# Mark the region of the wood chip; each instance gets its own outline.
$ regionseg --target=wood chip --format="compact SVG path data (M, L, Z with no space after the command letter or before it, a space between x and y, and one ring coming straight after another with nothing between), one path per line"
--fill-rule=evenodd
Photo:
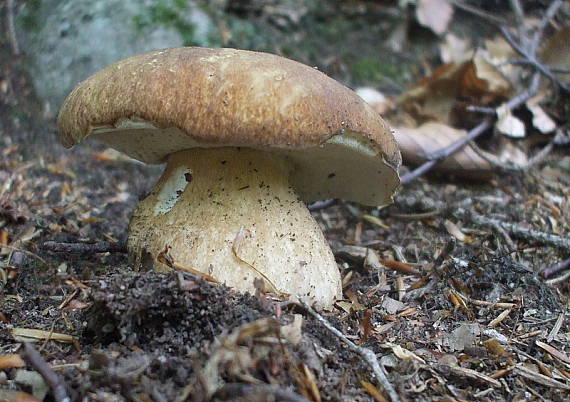
M561 328L563 323L564 323L564 313L561 313L552 329L548 335L546 339L547 343L548 343L552 342L557 335Z
M535 342L537 346L538 346L549 353L551 355L561 361L567 364L570 364L570 357L566 355L566 354L551 346L538 340L535 341Z
M515 373L519 374L527 379L543 385L549 387L553 387L560 388L566 390L570 390L570 386L562 383L549 377L524 367L521 363L514 368Z
M496 326L500 323L509 315L512 310L513 309L507 309L502 312L494 319L488 324L488 327L492 328Z
M495 379L487 375L478 372L474 370L456 366L445 365L445 368L447 368L453 373L457 375L480 381L487 383L495 387L501 387L501 383Z

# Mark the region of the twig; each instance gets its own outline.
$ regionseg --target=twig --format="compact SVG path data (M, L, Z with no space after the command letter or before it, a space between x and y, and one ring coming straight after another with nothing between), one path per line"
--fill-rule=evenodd
M569 268L570 268L570 258L565 260L551 266L543 269L538 273L544 278L548 278L556 274Z
M557 140L555 135L550 142L534 155L524 164L517 164L502 162L494 155L480 149L479 146L474 143L470 144L475 153L476 153L483 159L493 166L503 171L514 172L520 172L528 170L544 160L551 152Z
M340 331L334 327L323 317L315 311L305 302L301 300L299 303L308 313L316 319L328 330L348 346L350 350L361 356L372 369L377 379L389 396L390 400L394 402L400 401L400 398L390 382L384 369L379 363L375 354L369 349L358 346L351 341Z
M529 60L525 59L512 59L500 64L501 65L507 64L520 65L527 65L532 64ZM570 69L550 66L547 65L547 67L550 71L554 73L565 74L570 74Z
M542 39L543 34L545 29L547 25L554 17L562 5L563 4L562 0L554 0L550 5L544 14L544 15L534 34L530 44L530 49L529 49L532 54L535 54Z
M561 283L567 283L570 278L570 271L569 271L558 277L545 281L545 284L549 286L555 286Z
M332 198L328 199L317 201L308 205L309 212L310 211L316 211L318 210L327 208L332 205L336 202L336 199Z
M496 219L488 218L482 215L458 207L448 206L443 202L426 197L419 198L412 195L402 197L396 197L395 201L398 206L403 209L414 209L427 210L431 211L436 210L440 211L443 216L447 217L451 216L457 219L465 220L469 220L481 226L494 228L497 224L513 236L529 241L544 244L565 250L570 251L570 240L556 235L531 229L515 224Z
M513 37L509 31L506 27L500 27L501 32L506 41L510 44L512 48L524 58L529 61L529 64L533 66L536 70L548 78L556 84L566 92L570 92L570 86L561 80L554 74L550 70L547 66L537 60L537 58L526 49L515 41Z
M239 397L246 397L250 400L258 400L253 396L263 396L262 400L275 400L287 402L308 402L307 399L291 391L282 389L274 385L256 384L229 383L223 386L212 395L212 399L230 400L234 400ZM267 398L271 396L274 398Z
M493 228L497 225L508 231L512 235L521 239L540 243L570 251L570 240L559 236L531 229L518 225L512 223L486 217L466 210L461 208L456 209L451 211L451 214L458 219L469 219L478 225Z
M442 160L454 154L467 144L475 139L488 129L492 127L493 119L488 117L471 130L463 137L462 137L450 145L427 156L428 160L418 167L410 172L401 177L402 186L408 184L424 174L431 169Z
M24 345L24 357L30 364L44 379L48 385L52 388L54 395L54 399L58 402L70 402L71 400L67 393L66 384L49 366L36 349L31 344L26 342Z
M452 4L457 7L465 11L477 16L481 18L489 21L496 25L506 25L507 21L478 8L466 4L461 1L457 0L451 0Z
M7 0L6 5L6 23L7 29L6 27L7 34L10 40L11 48L12 46L12 51L15 56L20 54L16 33L14 22L14 0Z
M38 245L41 250L59 253L87 254L100 253L127 253L127 248L125 244L121 242L111 242L81 243L72 243L48 241Z
M525 14L522 6L519 0L510 0L510 4L515 16L516 21L516 25L519 31L520 36L523 41L528 39L525 21Z

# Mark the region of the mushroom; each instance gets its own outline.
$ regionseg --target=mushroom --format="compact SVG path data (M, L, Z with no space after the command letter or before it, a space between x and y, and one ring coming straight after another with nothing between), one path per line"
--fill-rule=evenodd
M131 261L139 266L151 266L160 271L171 269L161 257L166 249L178 266L202 272L240 291L253 292L261 282L272 291L296 295L327 308L342 295L340 275L334 257L320 228L304 203L334 197L374 206L390 203L392 195L399 184L398 169L401 159L397 145L385 122L354 92L315 69L276 55L234 49L172 48L132 56L106 67L78 85L67 98L60 110L58 124L61 141L68 148L90 136L145 163L156 164L166 162L166 168L151 194L136 207L129 225L128 248Z

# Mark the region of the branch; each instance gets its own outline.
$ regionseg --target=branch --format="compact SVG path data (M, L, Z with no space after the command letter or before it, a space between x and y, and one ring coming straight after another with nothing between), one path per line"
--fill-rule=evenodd
M58 402L70 402L71 400L67 393L66 384L50 367L35 348L31 344L27 342L23 344L24 348L24 357L30 364L44 379L48 385L52 388L54 395L54 399Z
M570 258L565 260L551 266L543 269L544 270L541 270L539 274L544 278L548 278L556 274L569 268L570 268Z
M328 330L348 346L350 350L361 356L372 369L377 379L389 396L390 400L394 402L399 402L400 398L390 382L384 369L379 363L374 353L369 349L358 346L351 341L340 331L334 327L323 317L315 311L304 301L299 301L300 305L312 316L316 319Z

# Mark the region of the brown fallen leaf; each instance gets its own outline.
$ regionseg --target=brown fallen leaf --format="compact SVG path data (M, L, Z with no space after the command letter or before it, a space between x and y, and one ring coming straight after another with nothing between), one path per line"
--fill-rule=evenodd
M566 26L566 27L558 31L547 40L542 49L541 52L542 61L551 68L570 69L570 26ZM570 74L557 73L557 76L562 80L570 84Z
M9 355L1 355L0 358L0 370L4 370L14 368L20 368L25 367L25 363L23 359L17 354L11 354Z
M400 148L404 162L411 165L419 165L427 160L425 156L448 146L462 137L466 135L466 131L453 128L445 124L434 122L428 122L417 128L405 127L396 127L394 134ZM434 169L436 171L445 172L449 172L460 177L479 180L488 180L492 178L493 174L493 168L486 160L480 157L471 147L467 146L448 158L439 163Z
M482 106L488 105L492 106L509 98L513 91L512 85L499 69L489 62L483 52L478 52L468 61L461 63L450 63L442 65L435 69L432 75L419 81L416 86L399 97L397 103L420 123L433 120L451 125L452 122L458 121L465 122L465 113L462 107L465 103Z
M27 393L19 391L7 390L0 390L0 402L40 402L41 400Z

